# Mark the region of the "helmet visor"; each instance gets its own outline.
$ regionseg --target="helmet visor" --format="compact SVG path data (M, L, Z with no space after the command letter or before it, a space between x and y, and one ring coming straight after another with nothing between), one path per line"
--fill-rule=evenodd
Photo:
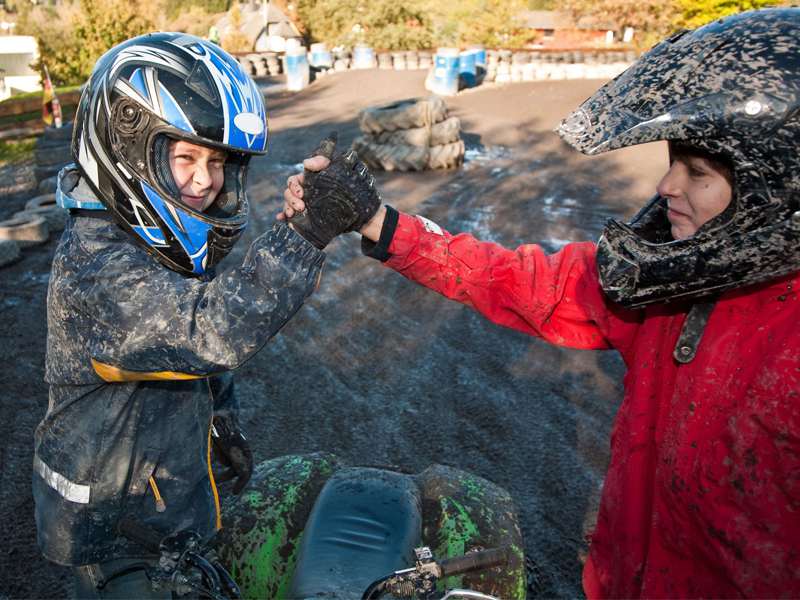
M154 137L152 149L152 165L155 183L166 201L196 218L215 225L240 225L247 215L247 203L244 191L245 177L249 155L230 151L224 151L216 147L199 144L160 133Z

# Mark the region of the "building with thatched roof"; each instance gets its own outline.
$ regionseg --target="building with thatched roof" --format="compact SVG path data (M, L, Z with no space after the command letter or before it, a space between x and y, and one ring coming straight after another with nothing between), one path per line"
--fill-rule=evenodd
M241 14L239 32L252 42L251 50L258 52L271 50L276 51L283 51L286 40L301 38L301 33L288 16L276 6L269 2L257 2L252 0L240 4L239 9ZM223 38L231 33L234 27L229 12L216 23L216 27Z

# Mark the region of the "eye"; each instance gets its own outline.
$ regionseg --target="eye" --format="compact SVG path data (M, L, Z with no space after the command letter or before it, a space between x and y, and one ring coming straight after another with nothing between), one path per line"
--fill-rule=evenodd
M691 177L696 178L701 178L707 176L709 173L707 169L704 165L699 164L695 161L690 161L687 165L688 172Z

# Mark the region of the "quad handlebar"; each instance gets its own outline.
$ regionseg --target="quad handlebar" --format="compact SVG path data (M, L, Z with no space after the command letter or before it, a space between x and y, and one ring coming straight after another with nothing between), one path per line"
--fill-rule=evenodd
M154 589L162 589L171 591L179 596L188 593L195 593L196 597L214 600L237 600L242 597L239 588L229 573L219 562L213 550L203 545L200 536L194 532L185 530L164 537L151 528L128 518L122 518L117 527L120 534L139 545L149 552L160 556L156 566L146 563L136 566L134 570L144 570ZM101 588L112 579L130 573L130 568L113 575L97 587Z
M511 552L509 547L495 548L471 552L462 556L436 561L428 547L416 548L416 566L395 572L373 582L364 592L361 600L376 600L387 593L403 598L415 597L427 600L436 598L435 584L440 578L458 575L506 564L510 560ZM467 590L452 590L438 600L457 595L466 597L490 599L492 597Z

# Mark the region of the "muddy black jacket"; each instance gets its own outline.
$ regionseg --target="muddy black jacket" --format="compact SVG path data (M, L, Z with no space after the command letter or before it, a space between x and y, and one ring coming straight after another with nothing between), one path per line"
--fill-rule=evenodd
M77 565L142 554L142 549L115 534L118 519L127 515L166 534L187 527L206 535L213 533L218 521L218 499L210 468L209 427L213 409L230 410L234 401L230 372L253 355L292 317L315 288L325 255L281 223L254 240L240 267L230 269L207 281L184 277L165 268L136 244L101 211L95 217L75 216L70 219L54 257L48 292L48 326L46 380L50 386L48 411L36 431L33 482L39 545L45 557L60 564Z

